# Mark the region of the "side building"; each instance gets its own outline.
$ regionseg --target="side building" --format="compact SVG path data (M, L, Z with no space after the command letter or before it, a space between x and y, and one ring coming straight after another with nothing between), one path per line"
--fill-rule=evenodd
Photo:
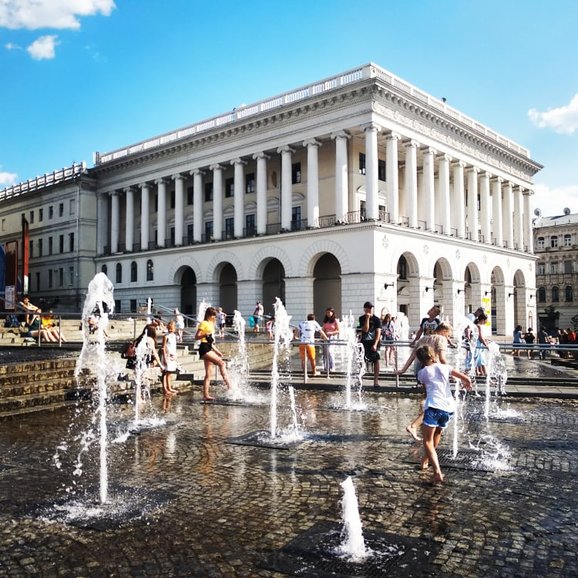
M578 328L578 214L572 214L569 209L565 209L562 215L542 217L536 209L537 217L534 221L535 252L538 259L536 267L537 304L540 323L549 328Z
M320 317L327 306L333 306L339 316L361 314L364 301L373 301L377 315L384 309L406 314L413 328L434 302L440 305L445 316L456 325L481 304L490 312L493 332L509 335L515 324L532 324L536 318L535 276L531 214L532 178L542 166L532 160L528 150L372 63L115 151L99 153L88 175L96 184L96 271L105 271L114 284L118 310L129 314L150 298L157 304L194 314L201 300L249 315L259 299L270 314L275 296L282 299L294 320L303 320L310 311Z

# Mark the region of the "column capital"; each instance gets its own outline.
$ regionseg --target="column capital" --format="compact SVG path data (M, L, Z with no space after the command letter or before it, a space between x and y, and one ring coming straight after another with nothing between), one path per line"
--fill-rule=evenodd
M480 170L478 167L472 166L468 166L466 169L466 173L470 174L471 173L479 174Z
M480 178L482 178L490 180L491 176L491 175L488 171L481 169L480 168L479 173Z
M453 157L450 155L446 153L439 153L436 158L440 161L446 161L449 163L451 163L453 161Z
M132 186L125 187L123 188L123 192L126 193L130 193L134 192L134 186L130 185Z
M271 157L264 152L262 151L254 154L253 154L252 158L255 160L263 159L267 160Z
M407 148L416 148L416 149L420 146L419 142L413 139L408 139L402 141L403 146Z
M291 153L291 154L295 152L295 149L291 148L289 145L283 145L277 149L277 153L281 154L282 153L287 153L285 152Z
M351 136L347 131L343 130L340 130L330 133L330 137L333 141L339 138L343 138L348 140L351 139Z
M197 168L189 171L189 175L194 176L199 175L203 176L205 173L206 172L199 168Z
M223 166L219 164L214 164L209 166L209 170L214 171L221 171L223 170Z
M166 185L167 183L167 179L164 177L162 178L157 179L153 182L158 185Z
M421 148L422 154L425 154L437 155L437 150L432 147L428 145L425 146Z
M503 185L505 189L510 189L508 190L512 191L513 185L511 182L512 181L508 181L504 180Z
M113 197L117 197L119 193L120 192L116 190L112 190L107 193L111 198Z
M230 165L232 166L239 165L246 165L247 163L248 162L244 160L239 157L230 161Z
M523 193L525 197L526 196L531 196L535 194L535 191L531 189L525 189Z
M402 138L400 134L393 131L392 131L385 135L385 139L386 141L401 140Z
M466 167L466 163L464 161L458 160L454 160L451 164L453 168L459 168L463 169Z
M364 125L362 125L364 132L373 131L379 132L381 131L381 127L375 122L372 121Z
M176 173L171 176L172 181L183 180L187 177L181 173Z
M505 180L501 177L495 176L491 176L490 179L491 183L496 183L500 186L503 182Z
M321 146L321 142L315 139L315 138L311 138L303 141L303 146L306 147L319 147Z
M150 187L150 183L148 182L142 182L137 185L141 190Z

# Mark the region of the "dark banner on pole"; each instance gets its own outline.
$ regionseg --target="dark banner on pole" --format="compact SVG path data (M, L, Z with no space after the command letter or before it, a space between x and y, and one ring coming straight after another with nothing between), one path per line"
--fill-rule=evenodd
M22 294L29 294L29 225L27 220L22 214Z

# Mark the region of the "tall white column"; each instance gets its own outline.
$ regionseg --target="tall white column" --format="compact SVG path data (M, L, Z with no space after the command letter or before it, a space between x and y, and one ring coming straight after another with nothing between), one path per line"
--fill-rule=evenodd
M368 220L379 220L378 192L378 146L377 137L379 128L375 123L370 123L365 129L366 171L366 216Z
M335 141L335 216L337 223L346 222L349 211L348 192L348 172L347 149L347 142L350 137L345 131L340 131L330 134Z
M479 179L480 206L481 233L483 242L489 244L491 243L490 203L490 175L486 172L483 171Z
M140 184L141 194L141 230L140 237L141 251L146 251L149 247L150 210L150 195L149 186L146 182Z
M439 208L438 215L443 228L443 234L447 235L451 235L451 214L450 191L450 165L451 157L445 154L443 154L438 157L439 161L439 200L435 206Z
M534 253L533 242L532 225L531 196L534 191L526 190L523 196L524 218L523 222L524 228L524 240L526 245L525 250L530 253Z
M467 178L467 203L468 215L467 219L468 231L468 237L473 241L479 241L478 201L478 169L475 167L471 167L466 170Z
M406 159L405 168L405 188L406 206L408 214L409 226L413 228L418 228L417 188L417 151L418 143L412 140L404 143Z
M234 238L243 238L244 220L244 205L245 183L245 178L244 167L246 162L239 158L230 161L234 168Z
M132 252L134 248L134 190L131 186L124 189L125 195L125 251Z
M503 207L503 231L506 248L512 249L514 245L513 226L513 204L512 182L506 182L503 188L503 196L504 200Z
M259 152L252 157L257 161L256 182L256 194L257 212L256 219L257 235L265 235L267 226L267 159L269 158L264 152Z
M99 255L103 255L108 247L109 248L108 228L109 214L108 216L109 205L108 194L98 194L97 215L97 249Z
M458 238L465 238L466 234L465 221L465 216L464 177L464 171L465 163L461 161L455 161L453 164L453 191L452 206L454 211L452 215L453 223L456 225L457 233Z
M523 220L524 217L523 212L523 190L521 186L517 186L514 191L514 209L513 213L514 223L514 247L521 251L524 249Z
M398 157L398 142L401 136L393 132L386 136L386 182L387 210L389 214L389 222L397 224L399 221L399 175L398 168L399 164Z
M157 245L160 247L165 247L166 241L166 224L167 220L166 211L166 179L159 179L155 181L157 185Z
M496 247L503 247L503 220L502 213L503 215L502 186L503 180L497 176L491 179L492 199L492 213L493 233L494 243Z
M278 152L281 156L281 230L290 231L291 229L292 215L292 154L294 150L288 146L279 147Z
M118 253L119 247L120 223L120 202L118 193L115 191L111 193L111 253L113 254Z
M434 167L436 151L430 147L426 147L423 151L423 182L425 213L425 218L426 230L430 231L435 229L435 167Z
M203 171L196 169L191 172L193 179L193 242L198 243L202 242L203 228L203 208L204 204L203 199Z
M223 232L223 171L222 166L217 164L218 165L211 165L210 168L213 172L213 239L218 241L222 240Z
M175 208L174 212L175 234L175 246L180 246L183 244L184 230L184 186L185 178L182 174L177 174L172 177L175 182Z
M307 149L307 220L309 228L319 228L319 188L318 165L318 149L321 143L313 139L308 139L302 143Z

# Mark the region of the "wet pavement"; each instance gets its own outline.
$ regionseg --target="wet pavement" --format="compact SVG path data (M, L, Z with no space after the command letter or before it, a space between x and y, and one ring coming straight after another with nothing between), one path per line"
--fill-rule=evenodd
M306 576L578 576L578 528L576 487L578 436L578 402L572 400L508 399L493 400L486 419L483 398L465 401L458 422L458 454L454 457L454 427L452 423L440 445L446 484L432 486L429 472L421 472L417 464L420 447L403 430L419 411L420 397L365 392L363 409L344 410L344 394L324 390L324 380L318 380L316 389L296 391L297 417L305 439L282 448L238 444L239 437L270 429L269 391L263 386L251 386L252 402L203 405L197 388L166 401L157 396L143 409L141 423L135 425L133 405L108 406L108 503L100 504L100 466L98 444L87 435L95 415L91 404L0 421L0 576L121 577L129 576L278 577L288 574ZM351 474L355 486L363 528L375 548L394 552L382 567L378 550L364 563L331 566L316 550L325 539L340 540L342 483ZM293 420L286 391L279 393L278 426L286 429Z

